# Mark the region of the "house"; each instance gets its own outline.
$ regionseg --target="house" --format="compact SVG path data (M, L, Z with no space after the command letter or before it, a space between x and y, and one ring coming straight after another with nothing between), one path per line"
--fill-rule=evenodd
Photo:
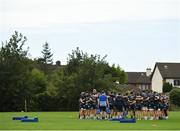
M173 85L171 86L178 87L180 88L180 63L156 63L153 71L151 77L152 86L152 90L160 93L162 92L163 84L165 83L169 83Z
M150 80L151 76L151 69L149 68L147 68L146 72L126 72L127 74L128 82L127 84L132 87L137 87L142 90L151 90L151 78Z

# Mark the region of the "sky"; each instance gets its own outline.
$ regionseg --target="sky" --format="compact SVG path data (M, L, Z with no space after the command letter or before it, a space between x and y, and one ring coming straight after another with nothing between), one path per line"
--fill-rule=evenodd
M153 68L156 62L180 62L180 0L0 0L0 42L8 40L14 32L15 30L25 35L28 39L26 46L30 47L29 52L30 53L29 58L36 58L41 56L42 45L46 42L48 42L53 53L53 58L54 62L60 60L62 64L66 64L68 54L78 47L85 52L92 54L98 54L102 56L108 55L107 56L106 60L111 64L121 65L119 66L126 71L144 71L148 68Z

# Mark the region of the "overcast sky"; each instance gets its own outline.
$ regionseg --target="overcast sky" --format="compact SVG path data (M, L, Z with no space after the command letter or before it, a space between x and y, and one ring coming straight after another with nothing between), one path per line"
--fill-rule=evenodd
M42 44L47 41L49 43L54 55L54 61L59 60L64 64L65 64L69 53L77 47L90 54L100 54L101 56L108 55L107 60L110 64L119 64L126 71L145 71L147 67L153 68L155 62L180 62L180 0L0 0L0 41L8 40L15 30L19 31L28 38L26 45L30 47L30 53L32 58L41 57Z

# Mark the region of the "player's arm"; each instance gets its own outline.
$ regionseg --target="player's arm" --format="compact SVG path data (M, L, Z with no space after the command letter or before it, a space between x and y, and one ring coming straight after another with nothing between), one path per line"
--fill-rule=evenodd
M80 102L83 103L84 103L83 99L81 98L80 97Z
M135 104L136 104L136 100L133 100L132 103Z
M109 102L107 98L106 103L107 101L107 106L109 109Z
M91 99L90 97L89 102L93 101L92 97Z
M98 98L97 102L98 100L98 109L100 106L100 102Z
M132 105L132 101L128 99L128 103L131 105Z

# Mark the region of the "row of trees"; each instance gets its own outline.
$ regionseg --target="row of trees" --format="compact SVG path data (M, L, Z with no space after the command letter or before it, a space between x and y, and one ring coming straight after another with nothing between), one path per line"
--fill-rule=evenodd
M48 43L43 44L42 57L33 60L27 57L28 49L24 49L24 45L27 40L27 38L17 32L12 36L8 42L2 43L2 47L0 49L0 107L0 111L21 111L27 108L28 111L46 111L69 110L78 110L78 101L80 92L85 91L89 91L95 88L98 90L112 90L115 88L113 83L118 80L120 83L124 83L128 80L125 73L119 66L110 66L106 60L106 55L102 58L98 55L90 55L82 51L78 48L72 51L72 53L68 55L67 65L63 66L57 66L61 64L59 60L57 65L52 65L53 57Z

